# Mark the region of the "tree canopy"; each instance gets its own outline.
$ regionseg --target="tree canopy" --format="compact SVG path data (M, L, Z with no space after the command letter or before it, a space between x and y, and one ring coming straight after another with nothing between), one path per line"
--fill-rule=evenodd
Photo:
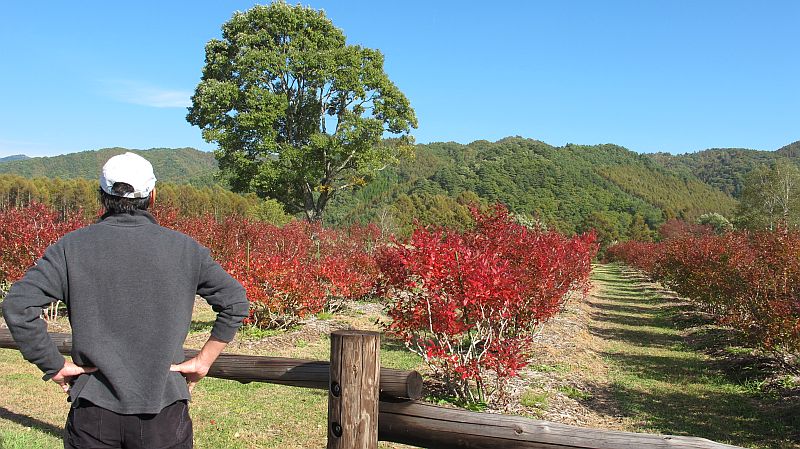
M220 146L215 153L220 167L234 190L278 199L292 212L304 212L309 220L320 220L328 202L340 191L365 184L377 172L412 150L410 130L418 125L408 100L384 72L384 57L380 51L345 43L345 36L322 11L276 2L266 6L257 6L245 12L238 12L222 26L222 39L212 39L206 46L206 58L201 81L196 88L186 120L202 129L204 139ZM385 133L399 135L398 139L385 142L381 140Z
M737 212L737 218L738 226L755 229L770 229L796 227L800 224L800 169L794 164L783 161L778 161L770 167L761 167L750 172L745 179L744 187Z

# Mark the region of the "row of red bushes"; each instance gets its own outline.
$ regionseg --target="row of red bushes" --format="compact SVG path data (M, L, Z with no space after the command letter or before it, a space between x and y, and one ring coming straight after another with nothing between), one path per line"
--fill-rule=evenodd
M484 212L473 210L476 226L463 233L444 228L418 227L409 240L383 239L378 228L372 225L335 230L298 220L280 227L235 216L219 221L209 217L181 217L172 209L157 209L154 213L161 224L189 235L211 250L215 259L245 286L252 305L249 322L261 326L291 325L299 317L335 308L339 302L378 294L387 300L387 309L392 321L389 331L402 338L447 380L456 395L465 400L483 400L487 391L503 391L486 386L487 372L500 381L514 375L525 365L535 329L559 311L570 292L585 292L597 247L593 233L569 238L556 233L529 229L515 222L503 206ZM39 204L0 211L0 280L12 282L21 277L49 245L69 231L89 223L79 213L65 218Z
M174 210L157 210L156 214L160 224L177 230L191 236L211 250L213 257L245 287L252 305L250 322L262 327L272 327L293 323L294 318L337 308L338 301L358 299L373 293L378 272L373 253L380 242L380 231L375 225L353 226L340 230L327 229L319 225L297 220L280 227L262 222L248 220L240 216L232 216L218 222L211 217L179 217Z
M738 231L717 235L706 233L685 233L658 243L626 242L615 245L607 250L607 257L634 266L694 302L702 309L712 314L720 323L742 330L750 343L767 350L790 356L800 355L800 231L756 232Z

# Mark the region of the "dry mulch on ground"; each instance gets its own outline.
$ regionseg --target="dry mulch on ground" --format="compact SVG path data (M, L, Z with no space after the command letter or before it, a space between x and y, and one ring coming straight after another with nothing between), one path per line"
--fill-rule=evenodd
M505 407L493 411L518 414L543 420L584 427L626 430L626 419L620 415L607 386L608 367L600 355L603 345L602 338L590 333L589 328L592 319L589 304L596 289L592 289L586 299L574 298L566 304L562 312L547 322L537 336L534 355L521 377L512 382L510 400ZM539 406L524 406L526 394L543 399L546 403Z

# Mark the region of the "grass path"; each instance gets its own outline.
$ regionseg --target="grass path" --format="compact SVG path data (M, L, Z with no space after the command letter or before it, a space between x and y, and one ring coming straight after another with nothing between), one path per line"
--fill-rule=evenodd
M733 370L720 357L711 355L700 342L707 342L718 329L690 318L685 313L687 307L666 292L646 282L634 273L615 265L600 265L594 270L593 279L597 287L588 304L591 309L590 332L601 339L601 354L609 365L609 388L622 414L633 419L633 431L699 436L726 443L756 448L800 448L800 410L797 399L786 402L774 394L762 391L757 376L750 376L746 370Z

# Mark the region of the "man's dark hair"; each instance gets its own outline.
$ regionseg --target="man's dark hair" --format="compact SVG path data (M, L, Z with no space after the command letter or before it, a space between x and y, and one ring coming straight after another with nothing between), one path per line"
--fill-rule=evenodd
M134 191L133 187L127 183L117 182L112 185L112 192L120 196L108 194L100 188L100 200L105 211L104 215L110 215L127 213L132 215L137 210L147 210L150 203L150 196L142 198L126 198L121 196Z

